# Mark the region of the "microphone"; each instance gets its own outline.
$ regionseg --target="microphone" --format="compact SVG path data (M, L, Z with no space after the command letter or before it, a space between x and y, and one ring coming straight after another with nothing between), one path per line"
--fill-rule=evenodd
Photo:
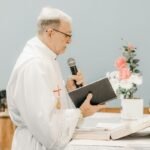
M76 65L75 59L73 58L69 58L67 62L69 67L70 67L70 68L72 75L76 75L78 71ZM75 80L74 81L76 88L82 87L83 85L82 84L78 85L77 84Z

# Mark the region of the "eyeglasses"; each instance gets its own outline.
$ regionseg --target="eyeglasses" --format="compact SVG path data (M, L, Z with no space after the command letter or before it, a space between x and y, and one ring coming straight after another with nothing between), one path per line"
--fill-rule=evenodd
M53 30L62 34L66 36L64 37L67 37L71 38L73 36L70 34L68 34L58 30L53 28Z

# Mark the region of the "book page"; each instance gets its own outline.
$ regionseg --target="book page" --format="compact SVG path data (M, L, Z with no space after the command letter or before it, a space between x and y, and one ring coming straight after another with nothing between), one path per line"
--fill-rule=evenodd
M127 136L128 135L130 135L139 131L146 128L150 127L150 116L144 116L143 118L136 120L132 120L134 121L130 120L124 121L124 125L125 125L124 127L120 128L117 129L117 128L111 131L111 137L112 139L116 139Z

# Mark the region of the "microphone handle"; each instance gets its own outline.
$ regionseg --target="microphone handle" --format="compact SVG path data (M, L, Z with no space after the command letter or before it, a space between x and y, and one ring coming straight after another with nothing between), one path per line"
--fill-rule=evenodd
M76 66L72 66L70 67L72 74L72 75L76 75L78 71ZM82 87L83 85L82 84L78 85L77 84L75 80L74 81L76 88Z

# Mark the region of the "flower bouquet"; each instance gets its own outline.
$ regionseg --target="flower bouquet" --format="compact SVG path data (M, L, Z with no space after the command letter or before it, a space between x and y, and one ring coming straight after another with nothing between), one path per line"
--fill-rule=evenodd
M130 44L126 45L128 46L123 46L123 51L122 56L119 57L115 62L115 66L117 70L107 74L107 76L110 80L115 91L118 97L119 98L132 99L136 98L134 95L135 92L137 91L138 85L142 84L142 76L140 71L138 68L139 64L139 59L135 59L136 53L137 48Z
M110 72L112 73L107 73L107 77L108 77L111 83L113 88L116 93L117 97L122 100L121 102L122 108L121 115L123 119L135 119L139 118L143 116L143 99L136 97L135 97L134 93L135 94L137 90L139 85L142 84L142 76L140 71L138 68L139 64L139 59L135 58L136 56L136 47L130 44L123 46L122 51L123 51L122 56L119 57L115 62L116 71Z

